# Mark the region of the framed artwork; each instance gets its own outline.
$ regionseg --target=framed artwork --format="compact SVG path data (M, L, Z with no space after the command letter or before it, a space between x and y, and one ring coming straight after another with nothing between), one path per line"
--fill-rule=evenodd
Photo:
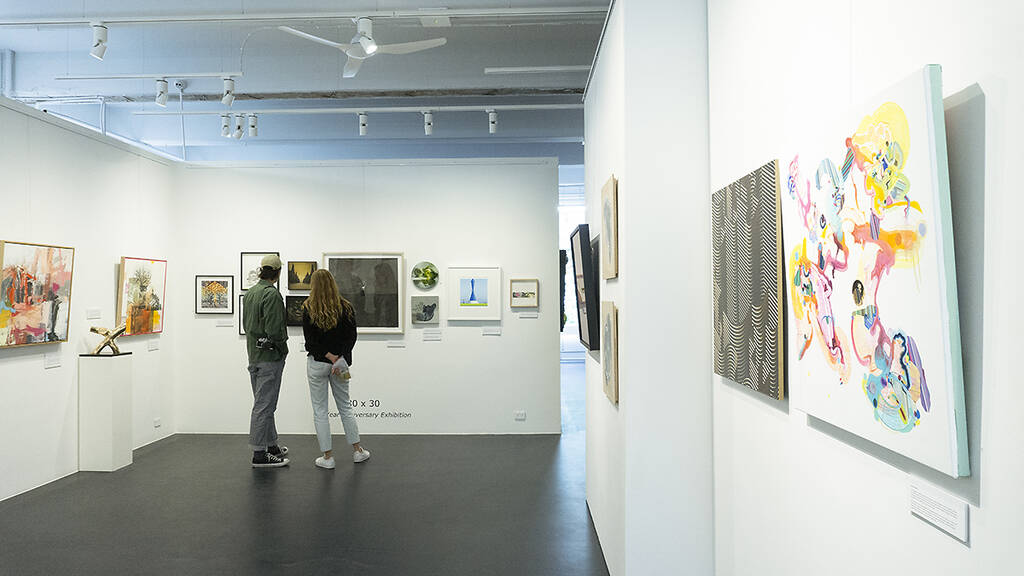
M967 437L952 221L940 67L932 64L863 104L845 117L845 129L819 147L786 155L782 204L787 290L789 297L788 361L794 405L807 413L955 478L970 475Z
M539 279L512 279L510 282L510 307L515 308L534 308L539 306Z
M259 274L261 266L261 262L264 257L271 254L279 256L279 252L242 252L240 255L240 282L241 290L245 291L256 285L259 281ZM274 285L279 287L279 281Z
M501 297L501 286L502 276L500 267L449 267L447 271L448 277L448 321L476 320L481 321L500 321L503 304Z
M74 248L5 241L0 241L0 348L62 342L68 341L72 281L73 273Z
M195 280L195 314L234 314L234 276L227 276L196 275Z
M592 245L589 232L589 226L581 223L570 236L570 246L572 257L576 295L580 343L589 350L595 351L600 349L598 319L599 285L595 267L595 255L592 250Z
M244 324L244 295L238 295L238 331L239 335L246 335Z
M604 240L601 255L601 268L603 278L608 279L618 278L617 221L617 179L612 175L602 189L602 207L601 211L602 229Z
M302 290L307 291L311 289L311 279L312 275L317 269L317 263L313 261L289 261L287 264L287 286L289 290Z
M617 342L617 309L614 303L609 301L603 301L601 305L601 359L603 388L607 397L612 403L617 405L619 400Z
M411 303L411 316L413 325L434 325L439 324L439 296L413 296Z
M405 280L404 257L402 253L324 253L323 264L334 276L341 295L352 303L356 313L357 329L358 333L400 334L404 332L404 321L403 304L405 296Z
M128 257L121 257L120 278L118 298L118 324L126 323L125 336L162 333L163 329L167 263L165 260Z
M421 290L429 290L433 288L437 285L439 278L439 272L437 268L433 263L425 261L421 261L413 267L411 274L414 285Z
M712 194L713 327L714 367L715 373L778 400L784 398L783 323L780 315L784 310L781 228L779 200L778 162L774 160Z
M307 298L306 296L289 296L285 296L286 322L286 326L303 326L303 304Z

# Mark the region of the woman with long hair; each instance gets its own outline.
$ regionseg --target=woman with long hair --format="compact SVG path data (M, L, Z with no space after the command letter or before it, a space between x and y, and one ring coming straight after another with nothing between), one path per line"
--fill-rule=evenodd
M367 460L371 453L361 447L358 426L353 413L349 397L350 367L352 363L352 350L357 338L355 311L352 304L340 296L334 276L327 269L318 269L312 274L310 295L303 304L303 328L307 358L307 370L315 429L322 455L315 460L316 467L335 469L330 426L328 418L328 385L333 393L348 443L353 446L353 462L358 463Z

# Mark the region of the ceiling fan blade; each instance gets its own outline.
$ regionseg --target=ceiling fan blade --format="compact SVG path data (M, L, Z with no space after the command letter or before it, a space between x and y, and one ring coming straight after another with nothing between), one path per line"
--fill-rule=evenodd
M387 54L407 54L429 49L442 46L447 43L447 39L443 37L428 40L408 42L404 43L388 44L378 46L378 53Z
M335 48L346 52L353 47L351 44L344 44L335 42L286 26L279 26L278 29L282 31L304 39Z
M359 70L363 60L362 59L349 57L343 69L343 78L351 78L355 77Z

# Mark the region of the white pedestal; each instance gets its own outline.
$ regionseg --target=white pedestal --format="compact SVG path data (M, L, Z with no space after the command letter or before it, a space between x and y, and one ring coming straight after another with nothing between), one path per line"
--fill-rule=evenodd
M132 463L132 357L130 352L115 356L80 355L79 360L79 469L83 471L114 471Z

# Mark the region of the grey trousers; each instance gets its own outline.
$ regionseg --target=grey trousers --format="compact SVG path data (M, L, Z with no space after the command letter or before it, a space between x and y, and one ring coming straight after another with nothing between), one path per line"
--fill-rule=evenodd
M329 412L328 387L332 390L346 436L346 441L350 444L360 443L359 429L350 403L348 379L342 379L331 373L332 365L316 361L311 357L307 357L307 370L313 414L314 425L321 451L326 452L332 450L332 440L330 424L328 417Z
M254 398L254 403L251 415L249 439L250 448L255 451L265 451L267 447L278 444L278 435L275 422L275 412L277 407L285 361L281 360L277 362L259 362L248 366Z

